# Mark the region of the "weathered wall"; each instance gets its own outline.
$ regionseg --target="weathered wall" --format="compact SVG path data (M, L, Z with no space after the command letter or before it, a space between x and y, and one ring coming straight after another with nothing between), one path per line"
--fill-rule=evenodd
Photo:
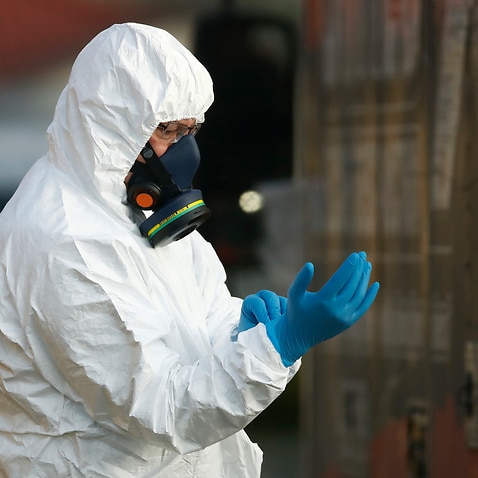
M327 278L351 250L366 250L374 265L373 279L381 281L381 292L371 311L349 332L315 349L313 356L306 357L302 374L304 477L345 478L476 477L478 432L470 406L474 398L471 387L463 387L469 374L469 386L478 383L478 280L478 194L478 80L477 2L460 0L423 1L413 0L370 1L308 0L304 5L304 28L298 82L296 175L311 184L320 184L321 195L304 195L304 255L316 262L321 273L316 285ZM321 218L316 218L320 201Z

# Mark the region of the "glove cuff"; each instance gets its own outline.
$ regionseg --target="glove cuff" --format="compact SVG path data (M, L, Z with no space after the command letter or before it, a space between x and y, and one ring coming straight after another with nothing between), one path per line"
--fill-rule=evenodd
M295 363L295 360L293 361L288 360L284 355L280 346L280 342L278 336L277 329L280 324L281 319L277 319L277 320L269 322L265 324L267 334L274 347L279 354L284 365L284 366L289 367Z

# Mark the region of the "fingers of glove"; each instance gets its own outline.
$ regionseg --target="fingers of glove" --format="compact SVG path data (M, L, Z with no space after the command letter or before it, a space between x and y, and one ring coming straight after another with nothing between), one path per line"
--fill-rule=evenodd
M319 292L324 295L331 297L335 297L339 291L341 291L348 280L355 270L358 262L363 262L363 260L358 253L351 253L348 257L320 290Z
M274 320L281 316L282 310L281 298L275 293L268 290L260 290L256 295L263 299L266 308L268 313L268 320Z
M314 268L313 263L307 262L302 268L297 275L289 288L288 294L289 300L296 301L300 299L300 297L304 295L311 281L314 274Z
M259 322L263 322L268 321L268 312L265 304L263 299L262 299L255 294L254 295L250 295L245 298L242 305L241 318L241 322L243 322L243 318L251 323L251 327L255 325Z
M349 303L357 292L358 292L364 279L364 272L366 272L368 268L368 262L364 261L363 257L359 256L359 259L356 264L351 274L341 290L337 295L337 298L344 303ZM368 285L368 281L367 283L366 288Z
M359 306L358 306L353 315L353 320L354 322L360 318L361 316L365 314L370 307L374 301L378 293L380 286L379 282L374 282L368 289L363 300Z
M281 312L281 315L285 314L287 309L287 298L282 296L279 296Z
M363 300L366 294L369 284L372 267L371 262L365 262L359 280L354 289L352 295L348 300L349 310L353 311L359 307Z

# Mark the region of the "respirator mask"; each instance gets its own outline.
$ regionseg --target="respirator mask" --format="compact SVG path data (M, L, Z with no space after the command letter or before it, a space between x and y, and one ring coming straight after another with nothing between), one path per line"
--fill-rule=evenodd
M210 216L210 210L205 204L200 190L192 188L192 181L200 163L200 152L196 141L193 135L189 134L183 137L177 142L171 145L161 157L157 156L149 142L145 146L141 152L146 164L136 161L130 171L133 173L127 184L127 198L129 203L143 210L150 210L154 211L139 227L142 234L147 237L153 248L158 244L162 246L180 239L192 232Z

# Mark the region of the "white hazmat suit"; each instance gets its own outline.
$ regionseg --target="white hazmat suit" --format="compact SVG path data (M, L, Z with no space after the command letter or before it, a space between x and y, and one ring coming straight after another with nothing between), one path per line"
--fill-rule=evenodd
M239 320L242 301L231 296L225 284L225 273L212 247L196 232L165 247L152 248L135 223L131 207L126 204L124 179L142 148L159 123L193 117L201 122L214 97L210 75L188 50L164 30L132 23L112 26L93 39L77 57L48 131L49 152L35 163L0 216L0 476L13 478L92 477L205 477L258 478L263 454L242 429L282 392L300 364L286 368L261 324L240 334L237 341L230 339Z

